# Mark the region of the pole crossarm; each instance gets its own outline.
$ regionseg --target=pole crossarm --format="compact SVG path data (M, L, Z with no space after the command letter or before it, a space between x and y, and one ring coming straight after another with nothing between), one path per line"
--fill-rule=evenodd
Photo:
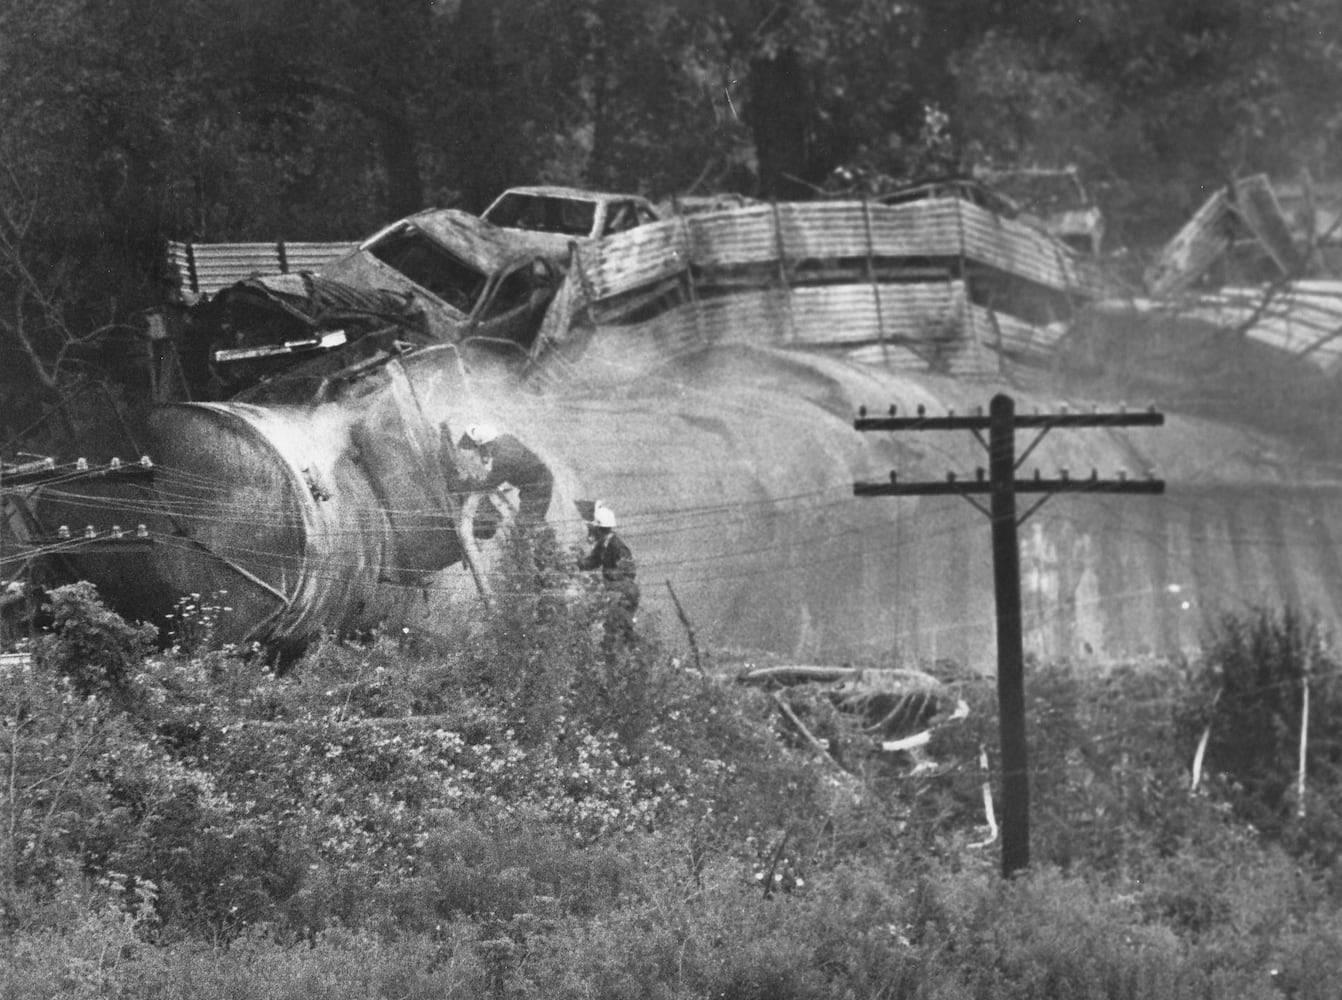
M1109 412L1034 414L1021 414L1013 416L1011 423L1014 429L1041 429L1139 427L1163 426L1165 418L1163 413L1151 410L1136 412L1120 411ZM863 415L865 407L854 421L854 429L859 431L958 430L984 431L992 427L992 417L980 414L968 415L923 416L902 417L896 416L872 417Z
M1014 480L1012 488L1017 494L1032 493L1044 494L1073 493L1160 494L1165 490L1165 481L1157 479L1137 480L1114 479L1110 480L1049 478ZM993 483L968 479L911 483L889 482L855 482L853 488L854 496L974 495L993 493Z

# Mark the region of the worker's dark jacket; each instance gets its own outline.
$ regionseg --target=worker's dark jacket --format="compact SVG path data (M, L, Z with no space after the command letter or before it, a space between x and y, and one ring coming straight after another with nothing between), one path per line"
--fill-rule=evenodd
M580 564L581 570L590 571L600 569L606 588L619 594L621 605L631 616L637 609L641 595L636 580L636 568L634 558L628 546L616 533L612 532L603 539L599 539L589 554Z

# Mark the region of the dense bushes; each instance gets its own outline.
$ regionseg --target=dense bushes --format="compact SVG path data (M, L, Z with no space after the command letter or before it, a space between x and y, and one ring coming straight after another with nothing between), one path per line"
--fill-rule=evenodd
M589 870L585 846L676 827L694 829L698 853L743 839L778 812L767 801L777 789L741 783L737 761L757 777L762 759L799 804L819 794L819 764L776 752L766 705L681 668L652 645L641 641L611 656L601 648L599 595L583 594L572 581L571 559L544 535L517 539L498 605L450 648L410 650L384 638L362 646L327 640L283 677L234 652L127 650L140 635L105 610L88 588L58 594L57 626L31 668L18 669L5 693L5 715L17 728L13 752L32 795L13 803L14 834L5 845L14 889L50 892L70 865L156 884L156 914L166 931L229 936L263 921L307 935L336 919L357 925L380 903L393 899L404 921L422 929L454 915L478 916L479 901L529 893L500 888L492 868L466 876L454 860L450 880L479 883L479 890L437 891L431 904L410 906L440 880L434 866L454 852L448 833L540 843L558 838L573 858L547 867ZM522 869L507 877L553 892L555 879Z
M1125 665L1100 675L1036 666L1029 675L1034 869L1011 883L997 877L997 844L986 844L979 751L997 746L992 683L960 681L972 715L938 733L926 762L914 768L849 753L846 771L778 738L772 700L688 671L644 638L612 657L602 648L599 607L573 583L569 558L544 537L520 540L494 612L441 649L325 641L284 677L233 653L147 650L108 641L137 635L78 590L33 667L12 667L0 692L0 768L10 777L2 822L4 918L0 990L5 997L136 995L403 996L1072 997L1330 996L1342 962L1331 943L1342 928L1336 897L1320 868L1335 778L1325 765L1311 772L1310 820L1298 821L1288 794L1294 758L1291 680L1306 653L1320 704L1328 706L1334 669L1313 626L1300 617L1263 615L1225 622L1197 663ZM1278 722L1256 729L1233 693L1283 681ZM1189 763L1214 699L1206 794L1189 794ZM1316 714L1314 736L1325 759L1336 736L1334 716ZM1262 733L1256 752L1236 757L1233 738ZM1250 805L1279 822L1245 825Z
M1337 720L1342 717L1342 672L1319 622L1293 609L1277 611L1258 608L1244 615L1223 617L1206 643L1206 668L1198 678L1200 712L1190 710L1182 720L1188 728L1186 740L1205 727L1207 734L1207 768L1216 796L1232 806L1239 817L1258 831L1325 866L1336 867L1342 855L1342 808L1337 793L1342 787L1342 742ZM1310 699L1305 799L1301 801L1298 788L1299 754L1306 684Z

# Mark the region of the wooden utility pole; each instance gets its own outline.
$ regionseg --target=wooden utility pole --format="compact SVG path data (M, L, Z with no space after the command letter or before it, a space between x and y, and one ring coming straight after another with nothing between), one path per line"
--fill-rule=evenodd
M853 426L859 431L969 430L988 452L988 475L979 467L973 480L958 480L952 472L944 482L901 483L892 471L889 483L854 483L855 496L961 495L991 520L998 657L997 679L1002 767L1002 873L1007 877L1029 865L1029 794L1018 526L1053 494L1068 492L1144 494L1162 494L1165 483L1158 479L1129 480L1125 472L1111 480L1101 480L1093 470L1088 478L1072 479L1064 468L1056 478L1016 479L1016 469L1053 428L1089 428L1163 425L1164 417L1158 412L1068 413L1016 415L1013 398L1000 393L991 400L989 415L928 417L921 406L914 417L900 417L892 405L886 417L869 417L864 406ZM1017 459L1015 445L1017 429L1037 429L1039 433ZM1016 495L1020 493L1041 495L1021 516L1017 514ZM991 501L986 508L976 497L987 493Z

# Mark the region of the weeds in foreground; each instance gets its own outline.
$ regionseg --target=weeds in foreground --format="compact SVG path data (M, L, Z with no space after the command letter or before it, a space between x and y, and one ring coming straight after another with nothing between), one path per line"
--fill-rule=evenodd
M0 766L9 777L0 831L4 866L0 991L5 997L140 995L394 996L1065 997L1330 997L1342 967L1335 945L1342 917L1318 841L1331 829L1295 823L1246 825L1245 798L1260 786L1238 777L1234 748L1211 742L1208 792L1189 795L1190 738L1205 725L1208 690L1270 675L1288 695L1263 707L1283 721L1255 729L1263 774L1289 775L1292 688L1302 654L1325 705L1334 670L1317 633L1302 642L1302 619L1266 617L1236 624L1183 669L1119 668L1097 677L1058 666L1036 668L1029 682L1035 869L1011 883L997 877L996 845L982 846L980 748L995 746L991 685L965 684L971 718L935 737L928 768L837 767L778 738L771 702L754 691L690 674L646 640L610 660L592 627L598 615L580 594L561 601L564 561L543 538L515 551L513 570L547 596L508 604L456 649L410 649L384 638L363 645L326 640L283 677L236 652L151 652L127 626L93 606L68 637L58 631L35 666L13 667L0 688ZM1316 727L1321 747L1335 740L1331 712ZM1336 788L1321 766L1310 802ZM1256 803L1269 812L1290 800L1272 793ZM1234 732L1225 694L1216 710Z

